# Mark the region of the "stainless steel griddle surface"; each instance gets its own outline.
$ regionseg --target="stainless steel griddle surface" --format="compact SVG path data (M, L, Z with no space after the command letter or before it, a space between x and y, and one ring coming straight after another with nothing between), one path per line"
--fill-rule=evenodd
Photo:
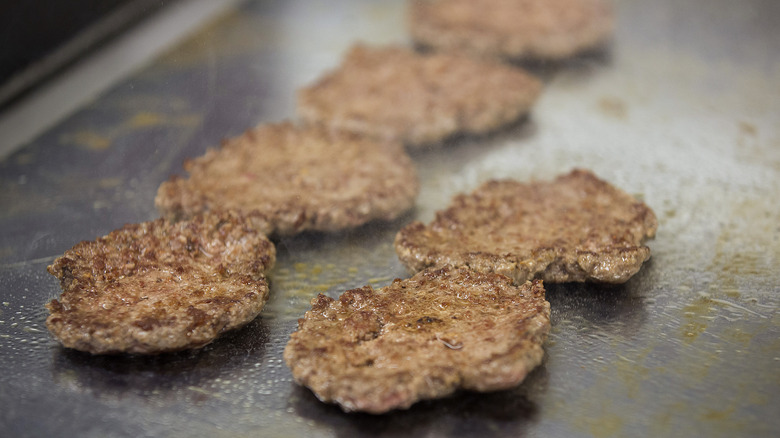
M256 124L294 118L294 91L333 67L352 42L409 44L401 1L250 1L206 27L0 163L0 436L578 436L777 436L780 432L780 113L780 3L772 0L618 1L619 21L613 44L606 51L561 63L529 65L547 86L530 119L488 137L456 139L413 156L423 183L416 210L392 223L379 223L336 235L311 234L278 241L279 261L271 276L273 297L256 321L198 351L152 357L94 357L61 348L46 331L44 304L61 293L56 280L44 270L51 261L80 240L90 240L128 223L157 218L153 200L157 186L172 173L182 173L181 162ZM553 326L544 363L516 390L485 394L462 393L448 399L419 403L408 410L380 416L344 413L294 384L281 356L285 343L318 291L333 296L368 283L378 287L406 274L391 248L396 230L415 218L428 222L458 192L470 190L488 178L549 179L574 167L589 168L611 183L643 198L659 215L659 234L650 244L654 255L637 276L623 286L547 285Z

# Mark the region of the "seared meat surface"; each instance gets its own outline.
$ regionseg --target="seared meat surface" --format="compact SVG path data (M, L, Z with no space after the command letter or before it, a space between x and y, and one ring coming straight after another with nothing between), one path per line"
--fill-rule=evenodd
M554 180L525 183L512 180L493 180L485 183L470 194L459 194L446 210L438 212L433 222L427 225L417 221L407 225L396 236L395 247L401 261L413 272L433 266L451 265L466 266L481 272L494 272L510 276L519 285L530 279L542 279L546 282L577 282L590 281L610 283L623 283L636 273L650 256L650 249L643 243L655 235L658 220L648 206L585 170L575 170Z
M402 47L372 47L357 44L348 53L339 67L311 85L300 90L298 96L298 113L304 121L337 129L362 133L379 139L403 142L411 149L440 141L455 134L479 134L491 131L518 120L527 114L541 92L541 83L522 70L491 61L480 61L464 56L444 54L420 54Z
M526 58L556 60L565 58L602 46L612 36L614 25L614 13L610 0L410 0L408 14L409 29L414 41L422 46L445 52L467 53L473 56L507 58L511 59Z
M200 347L209 343L222 333L243 325L259 314L268 298L269 290L264 273L275 264L275 247L257 228L256 222L262 218L231 213L202 215L187 221L173 223L164 219L128 225L94 241L83 241L67 251L46 269L60 280L63 291L61 296L47 304L50 315L45 322L51 333L67 347L96 354L125 353L149 354Z
M184 166L189 175L188 179L175 176L160 186L155 201L157 207L166 216L172 218L188 217L204 211L229 209L258 213L266 218L268 226L264 231L269 235L287 236L306 231L335 231L359 226L373 220L392 220L413 206L419 187L415 166L400 144L376 142L351 133L337 133L315 127L303 128L287 123L261 125L225 142L219 149L211 149L203 156L187 161Z
M492 391L516 386L541 362L543 355L542 345L550 328L550 308L541 282L529 282L517 287L506 276L480 273L463 268L444 267L419 273L410 279L396 280L388 286L375 290L369 286L344 292L337 300L321 294L312 301L312 307L299 322L298 330L293 334L284 351L284 358L297 382L310 388L320 400L339 404L343 410L378 413L407 408L419 400L444 397L461 388L478 391Z

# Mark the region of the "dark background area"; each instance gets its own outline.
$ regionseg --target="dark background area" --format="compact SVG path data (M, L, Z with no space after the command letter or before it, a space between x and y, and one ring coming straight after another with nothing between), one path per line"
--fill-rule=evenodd
M168 0L29 0L25 1L1 0L0 5L0 91L0 110L33 88L140 20L147 15L172 2Z

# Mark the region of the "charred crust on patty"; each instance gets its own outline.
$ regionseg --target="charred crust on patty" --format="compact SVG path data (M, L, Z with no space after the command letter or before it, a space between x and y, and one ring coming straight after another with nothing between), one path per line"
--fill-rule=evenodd
M456 134L476 135L486 133L516 122L528 114L541 92L541 82L521 69L488 60L476 60L466 56L450 54L421 54L400 46L387 46L375 47L359 44L352 47L338 67L298 92L298 114L305 122L338 130L356 132L379 139L401 142L411 149L438 143Z
M265 274L275 263L275 248L265 235L254 227L252 218L233 212L201 214L187 221L174 222L164 219L127 225L93 241L83 241L73 247L47 267L48 272L58 278L63 291L61 296L46 305L50 313L46 323L51 333L66 347L97 354L152 354L201 347L209 343L224 332L244 325L259 314L268 298L269 290Z
M297 382L311 389L320 400L337 404L345 411L358 411L376 414L409 407L419 400L445 397L458 390L489 391L511 388L522 382L529 372L541 363L543 356L542 346L550 328L550 307L541 281L529 282L517 287L505 276L446 266L421 272L409 279L398 279L387 286L376 290L369 286L346 291L337 300L321 294L312 300L312 307L299 322L298 329L291 337L284 351L284 358Z
M643 243L654 237L657 227L656 216L647 205L583 169L576 169L551 181L520 182L513 180L489 180L471 193L457 195L447 209L437 212L434 220L428 226L416 220L401 229L395 238L395 248L401 262L413 272L440 265L466 266L481 272L494 272L509 276L519 284L538 277L546 282L582 282L623 283L632 277L650 257L650 249Z
M220 148L207 151L204 155L187 161L185 165L188 177L173 176L159 187L155 201L157 208L164 216L174 219L187 218L205 211L231 209L258 216L258 227L273 237L293 235L307 231L337 231L357 227L373 220L393 220L414 206L419 187L415 166L400 144L373 140L351 133L330 131L323 128L297 126L289 122L263 124L224 142Z
M551 60L556 61L603 48L610 40L614 30L615 16L611 0L485 0L477 2L470 0L409 0L407 12L408 28L415 43L422 47L439 51L466 54L477 57L515 60L522 59Z

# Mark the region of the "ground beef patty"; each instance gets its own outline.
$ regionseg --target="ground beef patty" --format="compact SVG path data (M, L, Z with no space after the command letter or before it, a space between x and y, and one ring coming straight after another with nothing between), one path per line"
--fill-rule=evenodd
M312 310L307 312L285 348L284 358L297 382L310 388L320 400L339 404L346 411L362 411L376 414L409 407L418 400L445 397L460 388L479 391L492 391L517 386L533 368L540 364L543 356L542 346L550 327L550 307L544 296L542 282L527 283L519 287L513 286L510 279L502 275L478 273L464 268L444 268L422 272L407 280L396 280L389 286L375 290L368 286L347 291L336 300L321 294L312 301Z
M334 231L358 226L375 219L392 220L413 206L419 189L415 166L400 144L376 142L351 133L336 133L315 127L301 128L288 123L260 125L224 143L221 148L209 150L205 155L184 163L190 178L174 176L159 187L155 203L159 210L168 217L185 217L215 208L258 212L266 217L270 227L264 231L274 235L291 235L308 230Z
M519 69L488 61L479 61L463 56L437 54L425 55L400 47L371 47L356 44L348 53L340 66L313 84L300 90L298 96L298 113L304 121L344 130L363 133L376 138L400 141L412 148L439 141L457 133L472 134L484 133L518 120L528 113L541 91L541 82Z
M622 284L635 274L650 256L650 249L642 244L654 236L657 226L656 217L649 207L585 170L575 170L550 182L523 183L510 180L495 180L487 182L470 194L457 196L449 208L436 214L435 220L427 226L419 222L413 222L402 229L396 236L395 247L401 261L414 272L433 266L448 264L470 267L481 272L497 272L513 278L518 285L536 277L548 282L576 282L591 281Z
M602 45L612 35L614 24L613 8L609 0L410 0L408 11L409 28L414 41L421 45L444 51L463 52L479 56L513 58L561 59Z
M227 213L222 215L206 214L187 221L172 223L163 219L126 226L94 241L85 241L76 245L48 267L48 271L59 279L63 290L62 296L46 305L51 314L45 322L51 333L67 347L96 354L123 353L147 354L201 347L226 331L243 325L257 316L267 300L269 291L264 273L275 263L275 247L252 223L259 218Z

